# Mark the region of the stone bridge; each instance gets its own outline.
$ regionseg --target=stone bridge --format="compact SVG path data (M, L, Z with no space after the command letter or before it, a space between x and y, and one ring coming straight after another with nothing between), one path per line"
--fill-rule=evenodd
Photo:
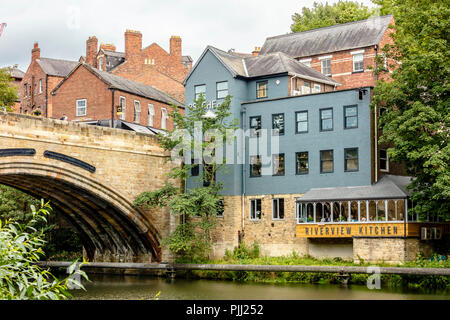
M101 127L23 115L0 112L0 183L16 188L36 197L49 200L53 208L57 209L77 230L89 261L132 262L146 262L166 260L169 255L160 246L161 239L167 235L175 225L167 209L150 210L133 206L133 200L143 191L154 190L164 185L166 178L164 174L170 169L171 164L167 161L167 156L158 145L155 137L124 130Z

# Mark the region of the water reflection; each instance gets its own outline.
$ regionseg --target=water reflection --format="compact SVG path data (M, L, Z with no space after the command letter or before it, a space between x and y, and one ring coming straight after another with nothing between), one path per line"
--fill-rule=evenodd
M91 283L84 283L87 291L77 290L71 291L75 299L85 299L108 300L122 299L143 300L152 299L160 291L159 300L183 300L187 299L198 300L213 300L217 299L224 300L239 299L262 300L314 300L357 299L369 300L380 299L396 300L413 299L450 299L450 292L444 290L434 291L415 290L404 288L383 288L379 290L369 290L366 286L356 285L343 286L328 284L277 284L243 283L225 281L177 279L173 281L145 276L90 275Z

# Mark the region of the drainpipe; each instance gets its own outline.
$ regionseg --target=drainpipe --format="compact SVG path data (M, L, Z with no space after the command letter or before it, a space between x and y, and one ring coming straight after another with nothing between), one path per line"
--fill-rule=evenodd
M378 121L377 116L378 112L377 111L377 105L375 104L374 110L375 116L374 114L375 126L374 134L375 144L374 150L375 154L375 182L379 181L378 180ZM377 61L378 49L378 45L374 45L375 55L375 70L377 70L378 65ZM378 74L376 71L375 75L375 79L377 82L378 78Z
M246 167L247 169L246 160L246 150L245 146L246 142L246 137L245 133L246 129L246 107L242 107L241 111L242 117L241 115L242 121L243 134L242 145L242 157L243 161L242 174L241 198L242 212L242 233L244 233L245 219L245 205L246 183L245 184L246 177Z
M48 74L46 74L45 92L45 117L48 117Z
M113 128L114 126L114 94L115 90L113 89L111 89L112 95L112 102L111 117L111 123L110 127Z

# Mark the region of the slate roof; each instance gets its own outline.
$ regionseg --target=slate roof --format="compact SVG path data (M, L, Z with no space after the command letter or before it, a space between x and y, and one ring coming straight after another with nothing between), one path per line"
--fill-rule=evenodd
M45 73L52 76L64 77L66 76L77 66L79 62L77 61L72 61L56 59L48 58L41 58L36 60L37 62L41 67L44 72Z
M105 56L106 62L106 71L110 71L121 64L125 61L125 54L126 53L107 50L102 49L103 52Z
M307 66L299 62L283 53L279 52L264 55L254 56L247 54L228 52L209 46L206 48L218 57L233 75L242 77L251 78L277 74L281 74L285 73L293 75L297 75L315 81L332 85L340 85L338 82Z
M172 103L178 106L183 106L183 104L161 91L152 86L145 85L141 83L138 83L110 73L109 72L101 71L87 64L79 63L79 65L84 67L90 71L111 88L134 94L140 96L158 101L169 104ZM55 93L68 77L58 84L52 92L52 94ZM76 67L72 70L75 71Z
M26 73L17 68L13 68L11 72L10 71L11 77L16 78L23 78L25 74Z
M388 26L393 16L387 15L348 23L310 30L302 32L286 34L267 38L261 49L260 54L266 54L276 52L282 52L292 57L304 57L333 52L371 46L379 43Z
M302 197L297 200L302 201L314 201L355 200L387 199L404 199L411 194L407 187L411 181L412 177L403 176L385 175L375 184L367 186L344 187L326 188L313 188L306 192Z

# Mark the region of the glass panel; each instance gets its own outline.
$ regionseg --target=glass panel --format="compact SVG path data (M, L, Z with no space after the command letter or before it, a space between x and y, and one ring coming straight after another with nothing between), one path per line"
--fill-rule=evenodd
M285 170L284 161L284 154L281 154L277 155L273 155L273 175L284 175L284 168Z
M356 149L346 149L345 152L345 171L357 171L358 169L358 149L354 148Z
M308 152L301 152L296 154L297 156L297 174L303 174L308 173L309 169L308 162Z
M351 116L353 117L346 117L345 122L346 120L345 127L346 128L353 128L357 127L357 117L355 116Z
M357 114L357 107L355 106L353 107L346 107L345 110L345 116L356 116Z
M260 156L250 156L250 176L253 177L257 177L261 176L261 161Z
M313 222L313 216L314 208L312 203L308 203L306 207L307 215L307 222Z
M265 82L257 82L257 98L263 98L267 97L267 81L263 81Z
M298 123L300 121L307 121L307 112L298 112L297 115L297 119Z
M369 201L369 221L375 221L376 219L376 205L375 201Z
M273 115L272 122L273 120L273 129L278 129L278 133L280 134L284 134L284 114L275 114L277 115Z
M280 198L278 202L279 202L278 211L279 219L284 219L284 199L282 198Z
M355 222L359 221L358 220L358 203L354 201L352 202L351 203L351 212L350 221Z

